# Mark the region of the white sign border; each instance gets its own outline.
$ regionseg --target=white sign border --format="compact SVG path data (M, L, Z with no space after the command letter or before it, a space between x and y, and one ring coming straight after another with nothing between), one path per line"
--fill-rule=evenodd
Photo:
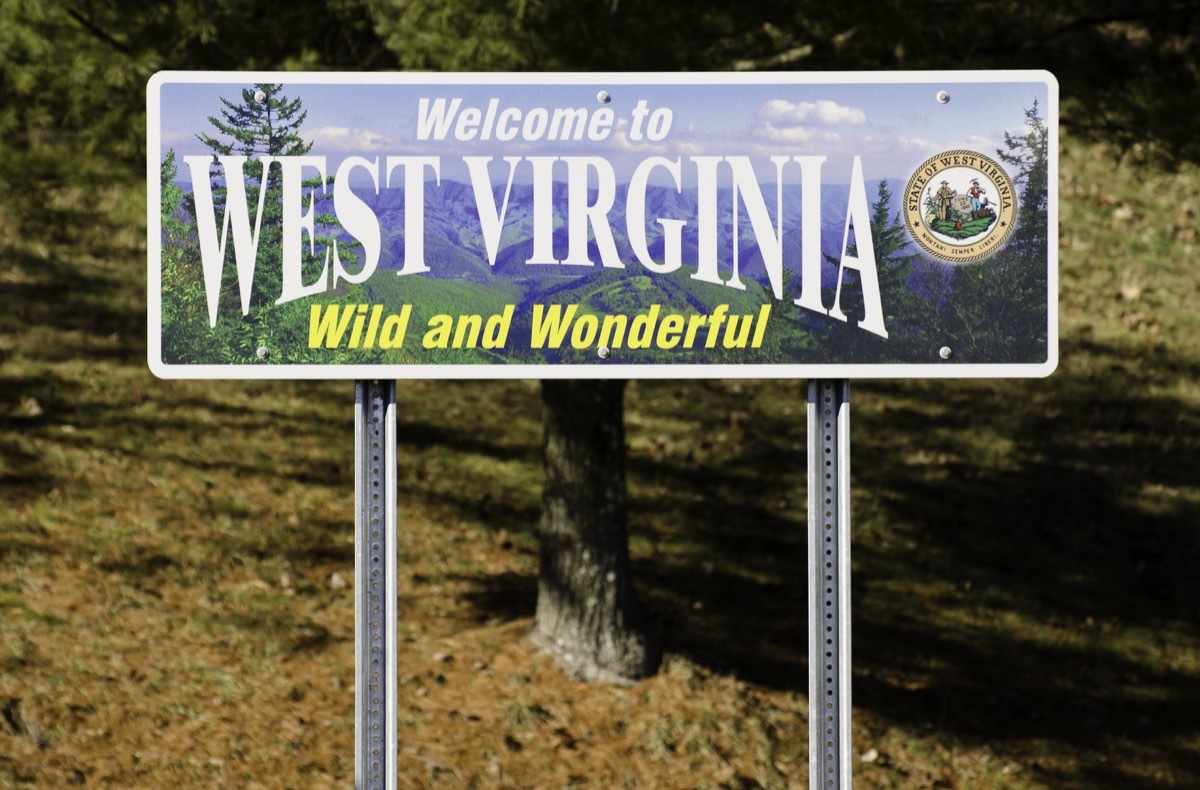
M1047 360L1039 364L962 364L949 359L936 364L781 364L712 365L606 364L602 359L590 364L370 365L300 365L282 364L170 365L161 360L161 196L158 189L149 188L147 204L148 366L161 379L180 380L549 379L863 379L1042 378L1054 373L1059 361L1058 183L1059 179L1059 87L1056 78L1045 70L995 70L991 71L827 72L619 72L503 73L497 72L251 72L167 71L154 74L147 83L147 185L159 184L161 161L161 89L164 84L193 83L240 84L260 82L379 85L638 85L650 83L669 85L802 85L925 84L950 86L963 83L1043 83L1047 90L1047 105L1044 109L1048 134Z

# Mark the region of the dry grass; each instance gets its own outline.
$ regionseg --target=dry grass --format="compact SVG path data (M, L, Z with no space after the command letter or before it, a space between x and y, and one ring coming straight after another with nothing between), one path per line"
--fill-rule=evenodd
M1200 786L1200 644L1195 566L1200 556L1200 321L1194 308L1199 174L1149 174L1070 146L1063 165L1063 368L1045 382L867 382L854 389L855 785L876 788L1132 788ZM104 207L64 196L39 231L6 215L0 347L0 786L346 788L353 777L352 384L165 382L144 368L144 268L135 186ZM535 593L540 423L537 384L401 383L400 767L402 787L786 788L807 786L803 382L637 382L628 393L633 555L641 593L664 624L669 654L660 675L633 688L579 685L526 644Z

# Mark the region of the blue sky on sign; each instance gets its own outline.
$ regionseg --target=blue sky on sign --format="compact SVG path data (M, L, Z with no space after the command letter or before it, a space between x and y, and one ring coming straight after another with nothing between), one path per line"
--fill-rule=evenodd
M770 155L825 155L822 178L825 183L847 183L853 157L861 156L866 179L906 179L923 160L944 150L965 148L993 156L1003 145L1003 132L1020 133L1024 128L1024 112L1036 99L1044 112L1049 99L1043 82L920 82L797 84L720 81L709 84L618 83L536 84L464 84L439 76L428 84L383 84L285 83L284 96L301 99L308 115L301 132L315 144L310 154L327 156L330 175L345 156L425 155L442 157L442 180L467 180L462 156L522 156L583 155L604 157L613 164L619 181L627 181L635 165L650 156L750 156L764 181L774 181ZM419 99L462 99L461 108L476 107L485 113L489 100L498 98L500 110L515 108L525 119L533 108L612 109L616 123L604 141L488 141L420 141L416 133ZM238 103L243 83L165 82L159 95L160 155L172 148L181 155L209 153L195 135L214 131L207 118L219 114L222 97ZM640 101L647 110L642 141L631 140L630 120ZM659 110L669 111L670 128L659 142L647 139L650 122L656 117L663 132L667 115ZM596 95L607 90L611 102L601 104ZM951 94L947 103L937 101L939 89Z

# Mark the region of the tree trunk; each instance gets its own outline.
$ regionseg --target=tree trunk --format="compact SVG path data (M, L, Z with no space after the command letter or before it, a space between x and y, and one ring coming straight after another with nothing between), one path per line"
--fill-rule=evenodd
M545 479L540 534L540 560L537 609L532 636L536 643L556 657L559 663L585 680L624 683L653 675L660 661L659 638L633 588L627 549L624 427L623 422L623 381L549 381L543 381Z

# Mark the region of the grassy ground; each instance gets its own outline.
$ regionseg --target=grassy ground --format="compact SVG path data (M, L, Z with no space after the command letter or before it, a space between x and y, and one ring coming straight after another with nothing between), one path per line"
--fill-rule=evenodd
M1200 172L1160 175L1118 165L1103 152L1069 145L1062 156L1062 367L1050 380L856 383L853 396L855 781L862 788L1135 788L1200 786L1200 342L1197 283ZM98 199L58 195L37 224L5 207L0 224L0 786L346 788L353 777L352 383L172 383L153 380L144 364L144 270L140 186ZM628 391L632 547L640 591L664 626L669 654L660 675L630 689L579 685L525 643L535 598L540 416L537 383L403 382L400 388L401 610L400 770L402 787L807 787L804 382L635 382Z

